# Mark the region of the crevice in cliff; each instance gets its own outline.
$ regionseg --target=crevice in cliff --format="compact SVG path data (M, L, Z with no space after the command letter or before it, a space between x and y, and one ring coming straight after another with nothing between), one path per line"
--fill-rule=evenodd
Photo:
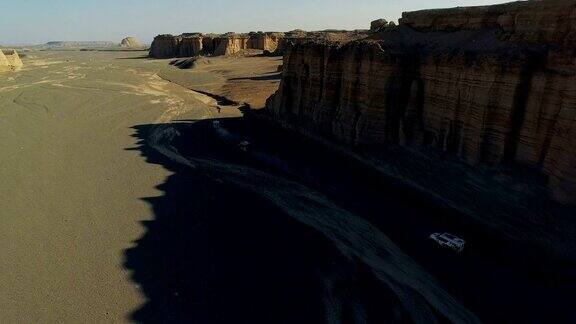
M351 143L357 146L359 138L359 131L358 127L362 113L356 100L353 101L346 104L351 105L354 112L354 115L350 132ZM360 94L361 92L360 85L361 81L360 77L362 64L355 64L355 71L353 89L352 94ZM357 62L361 62L362 58L362 48L354 48L354 60Z
M554 137L557 136L556 131L559 119L562 109L562 105L558 105L557 109L552 117L550 122L545 132L545 137L541 147L540 154L538 158L538 168L543 169L550 150L550 147ZM544 88L546 89L552 82L551 78L547 78ZM566 91L566 86L565 84L563 91ZM549 100L552 98L544 98L543 99Z
M398 68L388 80L386 87L386 113L385 140L387 144L397 145L404 141L411 142L414 138L416 132L415 128L421 118L420 112L423 104L423 91L421 85L422 81L420 75L420 65L418 56L408 53L398 62ZM414 96L416 112L413 117L409 111L411 102ZM416 85L416 89L412 88ZM417 92L414 95L413 91Z
M508 164L515 162L516 157L519 144L520 135L525 118L529 96L532 86L532 81L536 71L544 66L545 56L539 53L530 53L525 61L526 61L520 72L519 79L515 90L512 110L510 118L510 129L506 139L502 161L503 163Z

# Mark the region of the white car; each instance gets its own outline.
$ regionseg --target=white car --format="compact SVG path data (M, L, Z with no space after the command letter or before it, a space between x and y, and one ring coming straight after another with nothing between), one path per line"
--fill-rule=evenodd
M465 246L465 240L448 233L434 233L430 235L430 238L436 242L440 245L443 246L450 248L458 252L462 252Z
M251 143L247 141L243 141L239 143L238 146L241 151L248 152L249 148L251 144Z

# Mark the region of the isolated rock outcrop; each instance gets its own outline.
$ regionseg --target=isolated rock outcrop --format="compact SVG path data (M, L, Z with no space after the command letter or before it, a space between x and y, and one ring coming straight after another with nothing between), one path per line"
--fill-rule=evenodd
M382 28L387 26L388 24L387 20L383 19L378 19L371 22L370 31L374 32L378 31Z
M134 37L126 37L121 41L120 46L124 48L141 48L142 46L140 42Z
M351 42L345 45L322 42L294 44L288 47L284 60L283 80L277 93L268 100L267 111L274 119L353 145L398 145L419 148L434 148L454 155L471 165L516 165L536 170L547 176L549 189L556 201L576 204L576 1L551 0L520 2L494 6L422 11L403 14L400 26L377 33L366 40Z
M20 68L24 65L20 58L18 54L15 50L0 50L0 71L15 70Z

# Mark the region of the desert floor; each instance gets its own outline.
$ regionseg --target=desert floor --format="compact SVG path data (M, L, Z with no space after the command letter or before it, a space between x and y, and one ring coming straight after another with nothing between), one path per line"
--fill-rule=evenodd
M132 127L139 124L168 122L179 119L206 119L217 112L210 100L161 79L155 72L167 66L167 61L155 61L139 58L144 52L71 52L30 52L24 60L26 67L18 72L4 73L0 78L0 272L0 322L108 322L126 318L145 301L124 265L124 250L132 247L144 232L141 222L152 219L152 211L142 198L160 195L156 188L170 173L160 166L147 163L134 148L137 144ZM231 109L220 114L239 114Z

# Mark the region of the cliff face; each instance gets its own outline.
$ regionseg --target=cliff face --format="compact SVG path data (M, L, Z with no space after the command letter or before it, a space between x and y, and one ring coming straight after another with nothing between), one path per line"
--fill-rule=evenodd
M15 50L0 50L0 71L13 70L20 69L23 65L23 63L20 58L18 54Z
M215 47L213 55L217 56L222 55L230 55L235 54L245 49L248 49L249 37L244 35L226 35L219 37L215 38Z
M288 49L284 58L283 80L277 93L267 101L267 112L281 122L303 127L352 145L376 145L385 144L433 148L453 154L471 165L486 164L490 165L505 164L526 166L547 175L550 191L558 201L576 204L576 46L574 41L576 24L576 1L536 1L494 6L425 11L404 14L399 27L383 31L367 40L338 45L323 43L296 44Z
M172 58L178 55L182 38L181 36L165 35L159 35L154 38L149 52L149 56L155 58Z
M199 35L186 35L182 36L178 47L178 52L176 56L181 57L189 57L196 56L200 55L203 49L202 37Z
M150 57L159 58L188 57L202 55L212 55L216 56L223 55L232 55L247 49L251 49L266 50L271 52L275 51L282 39L283 34L279 33L258 33L242 34L204 35L198 33L196 34L184 34L179 36L165 35L160 35L155 38L153 42L149 53Z

